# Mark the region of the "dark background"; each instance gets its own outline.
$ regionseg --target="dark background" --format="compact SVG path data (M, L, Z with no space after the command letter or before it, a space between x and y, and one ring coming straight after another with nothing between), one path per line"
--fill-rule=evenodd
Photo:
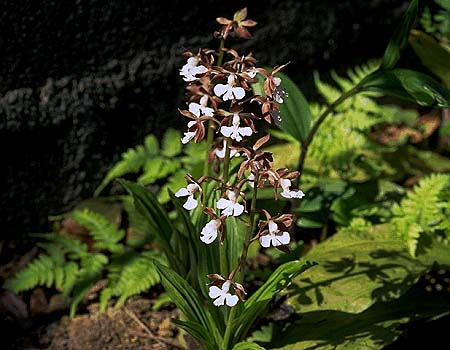
M170 1L70 0L0 0L0 144L2 164L0 193L2 238L18 237L29 231L42 231L48 227L48 215L65 212L81 199L90 197L106 172L126 149L140 143L147 133L162 134L167 127L181 128L184 124L176 109L183 104L184 85L177 72L185 61L180 55L186 48L194 50L206 46L215 48L217 44L212 38L212 33L217 27L215 17L222 16L230 18L236 10L248 5L250 17L260 24L252 30L254 38L238 45L243 52L252 51L262 65L276 65L292 61L286 71L302 88L308 97L313 97L311 82L313 69L324 73L333 68L340 70L382 55L384 48L408 2L403 0L312 0L196 1L174 0Z

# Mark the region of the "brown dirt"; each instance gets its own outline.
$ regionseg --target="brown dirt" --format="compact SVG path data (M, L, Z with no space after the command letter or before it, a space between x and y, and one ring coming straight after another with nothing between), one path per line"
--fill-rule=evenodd
M32 319L34 325L15 323L22 331L10 344L10 350L35 350L39 349L58 350L157 350L171 350L180 348L177 338L178 334L170 319L178 316L176 310L168 310L152 311L152 303L149 299L139 298L130 299L124 307L118 308L110 307L103 313L99 312L97 303L91 304L88 308L88 313L76 316L72 319L65 315L58 320L49 323L48 315L43 319Z

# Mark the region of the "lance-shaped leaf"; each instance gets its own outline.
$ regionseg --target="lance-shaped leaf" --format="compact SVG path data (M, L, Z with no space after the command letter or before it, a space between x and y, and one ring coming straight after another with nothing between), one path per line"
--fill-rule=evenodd
M315 265L315 263L304 260L298 260L294 261L288 262L278 267L269 278L256 292L251 295L244 305L245 307L235 324L234 329L234 338L237 342L244 337L255 320L265 312L268 305L272 298L289 285L292 279Z
M291 135L298 141L304 141L306 138L311 128L312 120L312 116L308 102L300 90L292 80L286 75L282 73L277 73L277 77L281 78L281 83L288 94L288 97L284 99L283 103L279 105L281 117L281 122L278 124L282 130ZM252 85L253 90L256 95L265 96L264 91L264 80L261 74L258 82Z
M389 95L395 96L403 99L415 102L423 106L437 107L446 108L450 107L450 91L448 90L428 75L407 69L393 69L391 70L380 70L373 73L361 81L359 85L360 91L374 91Z
M411 29L416 19L418 10L418 0L412 0L408 8L395 32L388 45L384 54L381 66L382 69L390 69L394 67L400 57L401 51L408 43L408 36Z
M129 193L133 198L135 207L147 222L148 226L152 230L152 234L161 245L167 258L172 266L177 268L177 271L182 272L186 267L180 262L180 258L173 249L171 242L172 235L175 231L167 214L163 207L159 203L155 195L139 184L121 179L118 181Z
M204 342L209 346L217 345L222 343L222 338L210 313L204 306L201 301L202 299L198 293L177 273L155 261L155 265L160 275L162 285L171 299L177 306L180 311L189 322L177 321L178 324L190 331L192 335L196 337L199 341Z

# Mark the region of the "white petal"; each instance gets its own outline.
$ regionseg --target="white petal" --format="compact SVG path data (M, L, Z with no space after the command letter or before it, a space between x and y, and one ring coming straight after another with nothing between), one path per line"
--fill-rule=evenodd
M225 154L226 152L225 147L224 147L220 149L216 149L215 153L218 158L225 158ZM230 155L231 157L231 154Z
M222 84L217 84L214 88L214 93L218 96L220 97L222 95L228 90L228 85Z
M190 195L187 200L184 204L183 207L188 210L191 210L196 208L198 204L197 200L195 199L194 199L193 195Z
M223 306L225 301L225 295L222 295L216 299L213 303L215 306Z
M176 192L175 195L176 197L180 197L189 196L190 194L188 190L186 189L188 188L182 188Z
M253 132L251 128L249 127L242 127L238 128L239 135L240 134L244 136L251 136Z
M189 192L191 194L196 193L194 192L200 189L198 185L195 183L190 183L192 184L188 184L186 188Z
M272 239L270 235L264 235L259 238L260 243L262 247L266 248L270 247Z
M227 194L228 199L231 201L235 202L236 200L236 196L234 191L228 191Z
M196 133L194 132L186 132L185 131L184 136L181 140L182 143L185 144L189 142L192 138L194 138Z
M291 197L291 193L288 189L287 191L284 191L280 193L281 196L288 199L293 198Z
M235 76L234 74L230 74L227 79L227 81L228 85L232 86L233 85L235 80Z
M269 232L272 234L276 233L278 230L278 226L274 221L270 220L269 223Z
M202 74L207 72L208 70L205 66L201 65L199 66L194 68L193 71L194 71L193 73L194 75L198 74Z
M228 207L233 204L232 202L224 198L220 198L217 203L217 208L220 209L224 209Z
M211 221L205 225L201 232L201 238L200 236L201 241L207 244L209 244L213 242L217 237L218 233L217 229L220 223L220 221L216 219Z
M193 102L189 104L189 111L198 117L200 117L201 113L201 105Z
M291 185L291 181L288 179L281 179L280 181L280 185L284 191L289 191L289 189Z
M234 128L233 127L223 126L222 126L220 130L223 136L224 135L226 137L230 137L232 134L234 130Z
M239 115L235 113L233 116L232 121L233 126L234 126L238 127L240 124L240 119Z
M243 98L244 98L245 94L245 90L241 87L235 87L231 89L235 97L235 99L239 100Z
M294 190L290 191L291 198L297 198L299 199L304 197L306 195L302 192L304 191L298 190Z
M278 86L281 84L281 79L278 77L274 77L273 80L273 81L277 87Z
M207 107L202 107L201 109L204 115L209 116L213 116L214 110L214 109Z
M290 240L290 236L288 232L282 232L282 234L276 236L278 241L283 245L285 245L289 244Z
M202 107L206 107L207 105L208 100L208 96L207 95L203 95L200 100L200 104Z
M233 216L238 216L242 214L244 210L244 206L238 203L235 203L233 206L233 212L234 210Z
M225 93L222 98L223 100L224 101L231 100L235 97L233 97L232 88L229 86L227 86L227 89Z
M223 294L222 290L218 287L216 286L211 286L209 289L209 297L214 299Z
M198 58L194 57L191 57L187 59L187 65L193 67L195 67L198 63L199 62Z
M233 215L233 205L232 207L231 205L227 207L222 210L222 215L227 216L227 217Z
M239 300L238 296L236 295L232 295L229 293L228 292L225 296L226 300L226 304L227 306L232 307L236 305Z

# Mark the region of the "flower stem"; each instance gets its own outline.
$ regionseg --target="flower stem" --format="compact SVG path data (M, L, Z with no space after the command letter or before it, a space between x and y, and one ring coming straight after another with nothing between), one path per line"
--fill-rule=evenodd
M358 84L350 90L344 93L326 108L326 110L321 114L317 120L313 125L306 138L301 144L301 152L298 163L297 170L301 173L297 179L297 185L299 185L303 171L305 161L309 145L310 145L317 131L328 115L332 113L336 108L340 104L350 97L356 94L360 91Z
M257 186L259 178L258 173L255 177L254 182L255 186L253 191L250 211L249 216L249 224L247 228L241 256L239 260L238 265L233 271L239 273L236 280L239 284L243 282L245 270L245 264L247 257L248 250L251 242L251 238L255 219L256 206L257 198ZM237 308L233 307L229 315L227 322L227 326L225 332L223 345L224 345L223 349L227 350L231 349L230 345L230 340L232 328L234 321ZM234 276L230 276L231 280ZM237 271L240 269L240 272Z
M211 120L209 120L206 132L207 132L206 143L209 147L207 150L205 157L203 173L204 176L209 176L209 152L213 141L214 133L214 128L213 130L214 122ZM224 54L224 43L225 41L222 37L220 40L219 50L219 54L217 62L217 65L220 66L222 65Z

